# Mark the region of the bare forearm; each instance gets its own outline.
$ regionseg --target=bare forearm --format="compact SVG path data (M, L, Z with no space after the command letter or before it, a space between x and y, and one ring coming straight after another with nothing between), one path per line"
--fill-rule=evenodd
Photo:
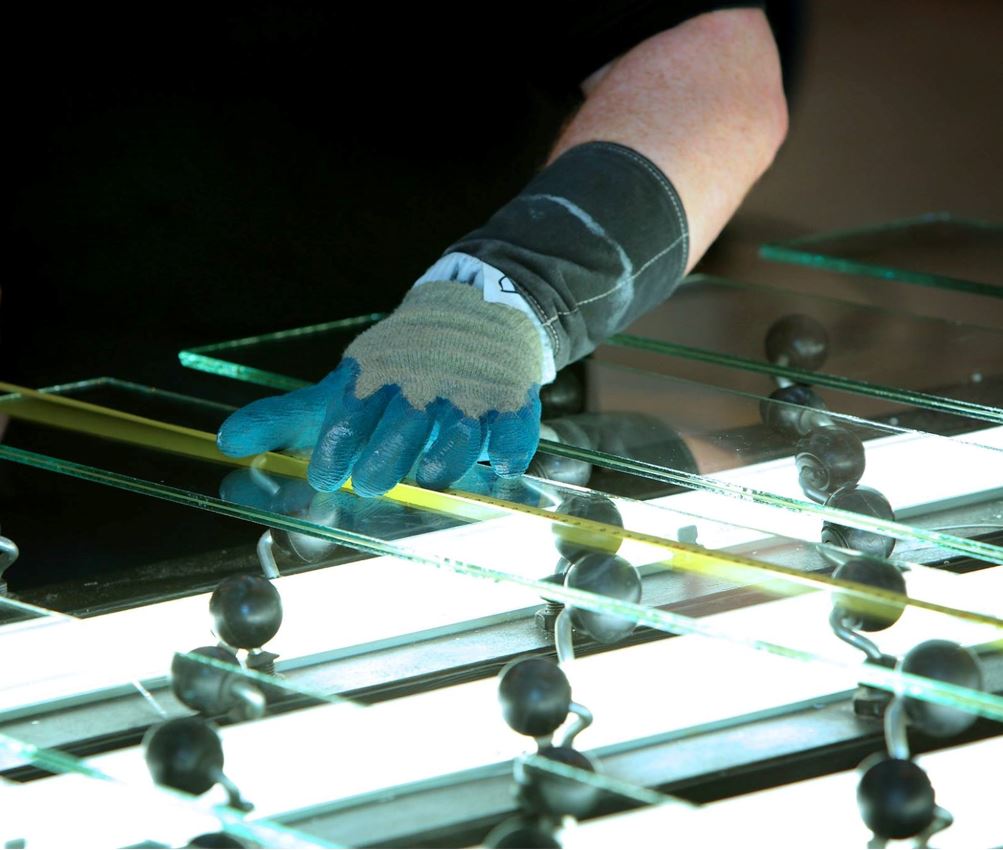
M689 270L710 246L756 180L768 168L785 135L788 122L776 47L763 12L752 9L733 9L704 14L645 41L594 75L585 84L586 102L557 140L552 159L572 146L598 140L616 142L637 150L657 165L673 183L683 203L690 226Z

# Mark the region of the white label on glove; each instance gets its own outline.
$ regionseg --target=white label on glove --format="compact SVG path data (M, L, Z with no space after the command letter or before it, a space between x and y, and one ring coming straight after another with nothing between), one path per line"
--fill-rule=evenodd
M526 303L524 298L519 292L510 278L492 266L482 263L480 276L485 300L491 303L499 303L520 310L526 310Z

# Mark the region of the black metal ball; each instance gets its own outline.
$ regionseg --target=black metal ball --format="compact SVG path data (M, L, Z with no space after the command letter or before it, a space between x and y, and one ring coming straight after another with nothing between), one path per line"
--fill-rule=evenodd
M605 552L617 552L622 541L614 536L588 530L581 530L575 527L560 523L553 523L555 544L560 555L570 562L585 554L599 550ZM610 499L598 494L573 494L565 499L554 509L556 513L590 520L622 528L623 520L616 506Z
M541 658L528 658L512 662L500 672L499 697L504 718L510 727L520 734L536 737L550 735L566 720L571 704L571 686L563 672L554 662Z
M536 819L524 817L516 817L503 822L493 829L483 841L482 846L492 848L553 848L560 850L561 846L551 831Z
M918 834L928 827L933 820L935 812L935 797L933 788L925 772L911 761L889 758L878 762L867 769L858 785L857 794L858 805L863 821L874 834L886 838L908 838Z
M822 365L828 354L829 339L827 331L817 320L802 314L791 314L776 321L768 329L765 340L765 351L768 361L778 365L807 370L815 370Z
M546 771L529 764L524 764L520 791L521 801L530 811L557 817L568 815L582 819L592 811L601 793L595 785ZM586 756L570 747L557 747L550 746L539 749L538 756L594 774L596 768Z
M145 758L154 781L160 784L195 795L204 793L215 784L222 770L224 761L221 742L215 729L206 721L197 717L186 717L167 721L151 729L144 738Z
M225 713L233 707L235 701L227 686L234 673L208 664L202 663L188 656L197 655L238 666L238 658L226 649L216 646L203 646L193 650L187 655L175 654L171 667L171 684L174 695L188 707L203 714L211 716Z
M572 565L565 576L565 586L632 603L639 603L642 593L642 584L637 569L620 557L599 552L590 552L579 557ZM602 643L613 643L622 639L631 633L636 625L633 620L619 615L572 607L572 619L575 627L587 632L592 638Z
M228 645L239 648L252 649L261 647L277 633L282 621L282 604L278 591L266 578L254 575L243 575L225 578L213 593L210 600L210 610L214 623L215 634Z
M200 835L190 840L185 848L247 848L251 846L240 841L231 835L224 833L218 832L216 833L209 833Z
M905 602L866 599L836 590L834 597L834 608L839 609L845 617L856 622L854 628L868 632L879 631L889 627L899 620L906 607ZM904 596L906 595L906 584L902 572L892 563L866 558L853 558L841 565L833 574L834 579L858 583Z
M797 439L829 421L821 411L826 411L826 404L809 386L801 384L793 384L776 390L768 397L760 402L760 415L763 423L774 431L791 439Z
M827 520L822 526L821 541L826 544L857 551L864 555L876 558L887 558L895 547L895 538L872 531L845 526ZM826 507L831 507L883 520L894 521L895 515L889 502L880 492L872 488L858 485L853 485L837 490L824 503Z
M930 640L916 646L905 655L901 663L901 671L908 673L975 690L983 689L983 677L980 664L971 651L955 643L944 640ZM969 728L977 720L976 715L962 709L909 697L905 699L906 710L911 722L926 733L936 737L949 737L959 734Z
M815 428L800 441L795 460L799 475L799 482L806 495L817 502L825 502L831 494L844 487L857 484L865 471L865 457L863 444L857 435L844 428L833 426Z

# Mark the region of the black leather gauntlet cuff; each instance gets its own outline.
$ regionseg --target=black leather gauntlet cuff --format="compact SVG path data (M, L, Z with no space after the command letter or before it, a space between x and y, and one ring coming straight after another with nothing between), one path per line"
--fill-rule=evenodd
M684 273L688 255L688 231L685 211L672 184L653 163L632 149L610 142L591 142L568 150L530 182L520 195L502 208L483 226L454 243L447 251L469 254L505 273L534 309L549 334L557 369L586 355L607 338L668 297Z

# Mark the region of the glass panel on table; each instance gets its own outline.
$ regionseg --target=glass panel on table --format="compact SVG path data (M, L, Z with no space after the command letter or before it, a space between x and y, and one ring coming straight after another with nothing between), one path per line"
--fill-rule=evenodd
M930 634L945 635L970 645L998 637L1001 623L994 618L943 609L945 598L995 599L980 582L992 577L991 569L962 577L914 568L907 578L913 603L902 612L904 600L893 593L875 593L771 568L770 564L732 557L663 537L665 513L657 506L607 498L530 479L502 483L482 469L460 484L466 493L437 494L404 487L388 498L367 503L447 517L457 526L390 541L366 533L367 511L354 508L352 493L318 495L322 502L344 508L358 530L329 526L317 514L285 513L275 496L302 479L302 460L272 455L245 466L213 455L211 432L189 432L24 394L2 400L7 413L65 437L60 446L54 438L49 448L60 456L44 455L7 444L0 451L6 459L271 525L274 529L356 546L370 553L396 555L410 572L421 566L421 588L403 587L407 600L421 599L420 609L436 596L425 579L437 565L459 575L491 580L479 583L494 600L511 589L535 601L542 595L570 603L574 608L667 631L709 637L717 647L736 647L838 671L842 690L859 680L890 686L903 675L876 665L862 665L859 652L840 645L829 628L832 600L828 591L763 602L763 597L788 596L793 590L838 589L837 605L854 607L859 601L868 614L895 608L896 622L882 637L882 650L898 652ZM763 595L742 610L698 618L633 601L600 597L572 584L562 587L537 580L553 571L562 547L570 547L574 563L597 550L605 559L614 546L628 567L678 576L710 577L734 586L751 585ZM349 611L359 609L359 594L312 587L308 595L321 604L323 617L295 616L312 636L332 645L331 630ZM914 677L915 693L1003 719L1003 699ZM562 520L556 508L573 496L584 496L588 503L613 504L628 531L620 535L598 520ZM383 607L387 598L402 589L393 577L379 573L376 559L362 564L380 584L379 601L378 619L392 620ZM211 467L216 473L213 489L183 489L183 482L195 480L191 465ZM337 575L344 567L288 577L294 580ZM288 730L307 726L301 714L284 718ZM261 763L260 746L245 750L245 759ZM397 726L406 737L414 738L404 719ZM308 744L282 751L317 752ZM144 459L146 476L133 475ZM940 606L921 601L936 597ZM529 510L512 511L512 503Z
M885 310L836 300L702 276L689 277L668 302L647 314L610 343L631 349L675 355L660 363L652 358L644 365L686 377L703 377L683 363L687 360L778 375L795 381L847 391L990 422L1003 423L1003 331Z
M20 549L20 558L5 572L9 593L23 603L79 617L88 617L208 591L227 576L260 568L252 530L246 523L168 503L153 501L132 492L55 474L20 464L4 463L0 465L0 513L5 531ZM40 451L56 447L64 435L50 434L15 419L9 426L7 444ZM342 549L332 561L359 558L358 552ZM106 386L98 395L111 400ZM121 392L118 398L123 401L131 397Z
M796 382L803 386L811 386L815 394L822 398L829 410L875 423L949 437L960 437L969 442L977 442L999 422L994 408L981 408L974 413L969 408L959 413L954 402L928 397L919 399L910 391L895 390L891 393L867 394L856 388L847 390L842 380L838 387L828 383L811 383L815 376ZM643 348L609 344L598 349L597 357L602 362L675 377L732 391L764 397L780 393L792 381L770 373L774 367L751 360L737 362L727 355L645 340Z
M394 555L430 566L444 566L456 573L491 579L518 594L523 606L540 596L572 599L583 591L541 583L568 557L575 562L584 551L617 552L631 569L709 580L716 591L750 585L773 596L834 587L830 579L756 560L715 552L667 537L693 534L691 525L666 529L666 515L660 506L591 494L528 478L505 482L479 466L460 484L461 492L435 493L404 485L382 500L362 500L347 491L317 495L317 500L344 513L355 528L333 527L318 515L283 512L282 489L297 484L303 475L304 461L281 455L260 456L252 465L213 454L212 434L183 433L148 422L131 421L125 429L119 416L94 412L91 419L67 415L66 410L81 411L78 403L51 394L40 397L7 396L2 405L13 416L34 420L37 427L65 435L59 458L30 453L13 446L0 447L0 454L10 459L267 524L276 529L350 545L371 553ZM458 526L390 541L367 531L386 528L382 511L447 519ZM599 609L651 624L668 623L674 616L620 602L595 602L587 594L581 605L599 604ZM996 619L955 611L948 616L988 626L994 635ZM57 408L67 417L57 429L38 423ZM879 522L880 528L909 537L909 527ZM332 641L314 622L309 624L312 640ZM146 479L128 474L145 464L157 471ZM400 588L392 576L380 586L386 597ZM928 610L937 607L914 596L911 605ZM491 604L498 604L502 591L490 589ZM404 587L404 602L416 598L412 587ZM860 594L857 589L839 585L841 593ZM468 620L470 604L465 596L461 602ZM972 542L958 538L959 546L972 548ZM619 517L609 517L610 502ZM599 520L590 514L598 504ZM102 467L90 466L91 460L100 460ZM917 531L922 540L933 533Z
M470 780L469 769L485 762L492 763L513 749L513 734L494 716L496 699L493 692L479 702L491 709L490 715L473 720L479 726L467 735L434 734L430 742L434 752L413 753L406 743L415 741L403 717L438 715L457 734L456 719L447 719L449 711L425 712L411 703L398 709L384 702L379 712L369 710L370 717L360 716L358 706L347 716L342 709L335 715L330 708L287 717L246 730L226 729L224 740L227 770L232 780L239 780L239 793L255 801L255 832L241 832L231 820L225 820L231 833L262 841L270 828L260 822L262 812L287 827L291 825L321 839L339 841L339 834L323 815L327 807L335 811L345 808L336 795L358 795L393 786L400 795L408 786L398 785L430 770L434 773L450 766L465 771L455 779L458 786ZM78 693L44 705L36 705L33 713L0 726L8 741L12 735L27 732L33 741L13 749L7 770L27 770L33 766L48 767L53 763L49 753L39 752L40 738L53 738L57 723L85 730L90 748L98 746L103 733L121 747L123 735L135 734L136 725L146 726L161 720L174 720L174 701L160 693L160 683L147 682L167 716L139 719L128 714L125 698L120 693L115 701L106 693L102 701L95 694ZM95 757L89 770L127 782L133 787L121 789L115 785L80 788L78 784L48 781L43 785L35 784L32 789L52 805L58 805L65 795L74 793L81 799L94 800L93 811L105 811L109 793L117 802L139 799L129 810L143 814L143 819L119 818L99 832L87 830L89 838L124 835L123 830L136 828L137 823L163 841L186 826L171 823L171 832L163 833L163 817L144 797L148 780L142 773L143 752L135 748ZM319 703L325 699L302 687L302 666L283 671L283 679L239 669L203 654L203 650L183 655L185 664L223 670L242 686L238 692L247 699L249 687L258 687L266 696L270 708L282 707L283 696L305 696ZM633 802L663 801L663 796L602 773L584 777L585 784L604 799L625 798ZM303 764L305 753L313 760L327 743L337 748L339 767L336 780L318 784L312 780L314 762ZM139 613L147 633L158 634L176 631L156 606L148 606ZM21 829L36 840L52 838L60 833L53 825L40 824L29 814L39 806L29 803ZM100 621L119 624L115 647L128 642L122 638L137 632L138 622L125 623L119 613L88 620L84 630ZM106 667L118 661L112 647L100 647L91 639L84 651ZM649 698L648 720L658 722L657 732L673 723ZM636 731L640 719L636 707L631 713L635 724L606 723L607 734L614 729ZM30 648L34 658L51 673L54 661L35 645ZM260 759L261 750L274 740L282 740L283 746L267 760ZM99 722L112 714L128 728L102 729ZM797 694L804 695L806 684L804 678L790 677ZM79 629L69 634L66 640L77 645L85 637ZM770 693L774 711L782 708L774 703L788 692L781 689ZM402 737L395 745L387 746L391 728L399 730ZM143 640L143 654L154 653L157 641ZM737 710L735 702L719 701L733 714ZM809 679L814 688L833 679ZM81 661L63 656L60 660L79 667ZM751 708L762 711L764 692ZM387 753L388 764L380 764L376 753ZM231 686L212 689L216 694L236 690ZM532 761L531 770L544 771L545 767ZM575 681L585 686L581 667ZM285 846L270 837L267 846ZM238 712L232 709L226 719L237 719ZM289 592L289 580L283 577L283 590ZM378 565L374 560L366 563L370 571ZM489 691L497 687L491 681L484 683ZM427 634L414 636L415 641L429 638ZM447 777L438 780L439 787L451 779ZM364 647L353 647L353 653L364 652ZM706 721L706 708L702 707L700 717ZM387 648L385 640L378 648L385 653ZM451 655L456 655L456 642L452 642ZM450 696L454 709L459 696ZM178 666L179 658L175 657L172 674ZM303 665L306 660L298 658L294 665ZM498 587L489 587L493 594L498 596ZM568 781L584 781L581 775ZM77 705L67 706L72 697ZM393 683L381 682L384 689ZM180 816L186 825L191 819ZM127 843L117 839L108 843ZM471 739L479 745L471 748ZM359 769L364 762L369 769ZM281 777L281 788L275 783Z
M323 679L319 659L339 648L307 637L310 610L296 581L286 580L280 589L250 573L222 584L210 609L209 595L145 606L82 620L62 615L49 618L47 629L17 630L10 626L0 627L0 649L7 659L4 690L0 691L0 734L22 742L28 747L96 752L116 749L141 737L145 729L199 712L222 723L251 720L296 706L330 704L344 711L353 708L336 693L341 685ZM31 751L25 748L0 759L0 771L18 773L31 765ZM252 628L270 630L260 647L247 647L244 640L232 638ZM235 609L238 603L255 612L258 622L252 627ZM280 613L272 626L261 609L269 604ZM278 679L274 674L278 658L287 670ZM286 628L276 635L284 616Z
M934 213L911 219L895 221L865 228L843 230L807 236L783 242L763 245L760 252L764 258L933 287L994 297L1003 297L1003 225L958 217L948 213Z

